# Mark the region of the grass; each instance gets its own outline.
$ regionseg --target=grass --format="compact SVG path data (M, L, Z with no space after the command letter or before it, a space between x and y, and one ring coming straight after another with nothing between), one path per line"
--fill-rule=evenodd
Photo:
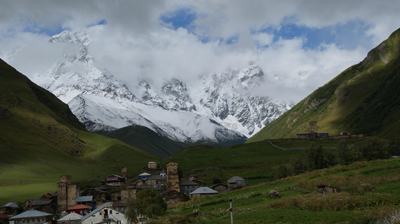
M198 208L199 216L189 219L193 223L229 223L230 217L228 210L229 200L233 198L233 210L234 223L364 223L375 222L387 217L400 208L400 196L396 187L400 185L400 159L390 159L365 162L359 162L345 166L335 166L327 169L317 170L299 175L256 185L214 196L202 197L174 206L169 207L170 211L175 211L161 218L166 224L168 219L173 220L183 219L189 215L193 214L193 210ZM317 184L324 184L341 188L343 193L328 195L324 197L315 194ZM272 189L278 190L282 198L272 198L267 194ZM377 173L385 171L381 176Z

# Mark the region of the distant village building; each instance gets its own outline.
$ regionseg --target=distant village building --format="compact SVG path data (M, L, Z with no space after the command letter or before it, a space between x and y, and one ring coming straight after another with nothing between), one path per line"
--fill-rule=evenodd
M193 198L201 196L209 196L218 194L219 192L212 189L208 187L201 187L197 189L191 193L190 194L190 198Z
M154 175L149 178L148 178L146 182L147 182L147 186L148 185L151 187L163 187L167 185L167 178L165 175L164 177L159 175Z
M113 209L105 207L106 206L102 205L97 208L85 216L82 217L81 220L80 224L93 224L97 223L118 224L127 224L127 221L124 215L124 213L119 212Z
M117 211L118 212L125 213L125 212L127 208L128 207L124 204L117 202L113 202L111 206L111 208Z
M246 186L246 182L245 179L242 178L238 176L235 176L233 177L226 181L228 182L227 183L228 187L242 187Z
M310 121L309 124L310 128L310 132L304 133L298 133L297 136L298 139L328 139L329 137L329 133L327 132L322 132L318 133L317 130L317 121Z
M76 204L80 205L84 205L91 206L92 208L93 200L93 196L79 196L81 197L77 197L76 200Z
M122 189L121 192L121 201L122 203L126 203L127 202L129 198L136 199L137 191L137 189Z
M228 186L224 184L220 183L216 184L215 184L211 186L210 187L210 188L219 192L220 193L225 191L226 189L227 191Z
M4 214L3 214L0 213L0 224L9 224L9 218L12 217Z
M180 191L185 194L188 195L192 192L199 188L199 183L189 180L182 180L180 184Z
M105 184L108 186L118 187L124 185L126 180L124 177L117 175L113 175L115 174L111 175L105 178Z
M167 189L170 190L174 190L178 192L180 192L179 178L178 169L178 163L174 162L170 162L166 164L167 168Z
M18 205L14 202L10 202L6 204L0 208L0 214L3 214L11 216L16 215L18 211Z
M347 136L351 135L350 132L345 131L341 131L340 134L342 136Z
M73 213L79 214L83 216L89 213L91 208L92 208L91 206L83 205L77 205L67 210L67 212L68 214Z
M167 175L164 169L158 174L163 177L167 177Z
M9 219L9 223L12 224L52 224L53 214L51 214L35 210L29 210L17 215L10 218Z
M151 174L145 172L145 173L140 174L138 177L138 178L142 180L146 180L152 176Z
M57 183L57 212L65 211L66 210L76 205L76 198L78 195L77 189L76 185L71 185L71 176L69 175L64 175L60 177L60 182Z
M81 219L83 216L79 214L75 213L71 213L67 215L58 220L57 219L57 224L79 224L81 221Z
M157 169L157 163L153 161L149 161L151 162L148 162L148 168L151 169Z
M39 199L29 199L24 202L23 206L24 210L28 210L32 209L44 212L53 214L55 212L56 204L56 200L54 199L49 200L41 198Z

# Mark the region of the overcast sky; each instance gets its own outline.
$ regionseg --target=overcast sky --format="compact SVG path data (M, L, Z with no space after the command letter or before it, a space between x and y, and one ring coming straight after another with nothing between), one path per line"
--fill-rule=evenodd
M137 77L146 77L153 80L160 80L177 77L190 84L198 75L224 72L229 67L244 68L250 63L256 63L263 69L267 80L262 89L257 90L258 94L271 96L279 100L297 102L333 78L346 68L363 60L367 52L384 40L394 31L400 27L400 0L394 0L309 0L275 1L203 0L195 1L185 0L159 1L151 0L121 1L99 0L34 0L0 0L0 55L4 55L20 46L24 46L19 56L13 59L7 58L8 62L29 77L45 71L53 63L59 59L61 48L48 43L49 38L65 30L74 31L78 30L85 31L92 41L89 52L94 58L99 68L105 68L133 89ZM280 81L273 83L275 75L281 77Z

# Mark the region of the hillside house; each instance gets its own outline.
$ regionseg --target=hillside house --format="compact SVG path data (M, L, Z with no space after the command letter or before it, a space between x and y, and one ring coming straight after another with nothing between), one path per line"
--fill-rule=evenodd
M184 194L188 195L192 192L199 188L199 183L189 180L182 180L180 184L180 192L184 193Z
M51 224L53 218L53 214L51 214L35 210L29 210L14 216L13 215L10 219L9 217L9 224Z
M29 199L24 202L23 206L24 210L28 210L32 209L44 212L53 214L55 211L57 207L56 200L51 199L51 200L41 198L39 199Z
M81 197L77 197L76 200L76 204L79 205L83 205L92 206L93 204L93 196L79 196Z
M233 177L226 181L228 182L227 183L228 187L242 187L246 186L246 184L245 179L242 178L238 176L235 176Z
M219 192L212 189L208 187L201 187L197 189L191 193L190 194L190 198L193 198L201 196L209 196L218 194Z
M84 215L81 219L81 223L79 224L90 224L99 223L118 224L124 224L128 223L123 213L107 207L103 205L102 205L97 208L85 216Z
M180 202L184 202L188 200L189 198L189 196L182 193L183 192L179 192L172 190L170 191L166 191L162 193L163 198L167 205L174 205Z
M146 180L152 176L151 174L145 172L145 173L140 174L138 177L138 178L142 180Z
M125 185L125 182L127 180L123 177L118 175L113 175L115 174L111 175L105 178L105 184L108 186L118 187L124 185Z
M328 139L329 137L329 133L327 132L317 132L317 121L310 121L309 124L310 128L310 132L304 133L298 133L297 136L298 139Z
M148 162L148 168L151 169L157 169L157 163L153 161L149 161L151 162Z
M83 216L89 213L91 208L92 208L92 207L85 205L77 205L67 210L67 212L68 214L73 213L79 214Z
M79 214L75 213L71 213L57 220L57 224L79 224L81 221L81 219L83 216Z
M9 216L13 216L17 214L18 210L18 205L14 202L10 202L6 204L0 208L0 214L8 215Z
M220 183L216 184L215 184L211 186L210 187L210 188L219 192L220 193L226 190L228 187L227 185Z
M159 175L154 175L152 176L146 180L147 185L149 185L151 187L162 187L166 186L167 182L167 176L163 177Z

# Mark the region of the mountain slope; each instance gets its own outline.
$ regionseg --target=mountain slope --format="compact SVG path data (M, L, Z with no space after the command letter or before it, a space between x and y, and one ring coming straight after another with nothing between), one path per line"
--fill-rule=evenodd
M143 150L153 155L165 158L167 158L175 154L182 149L188 145L180 142L176 142L169 139L169 138L158 135L157 133L146 127L141 126L137 125L134 125L118 129L105 135L108 137L117 139L130 145Z
M9 201L22 201L34 197L39 197L44 193L56 191L56 184L59 180L60 175L71 174L74 181L86 180L98 175L102 178L111 173L119 173L122 166L128 166L128 174L134 175L150 161L159 161L159 158L114 139L87 132L85 128L70 111L67 105L63 103L52 94L33 83L27 78L0 59L0 189L0 204L4 204Z
M400 91L398 87L400 84L400 29L390 35L390 37L368 53L367 57L361 62L347 69L328 83L319 88L299 103L276 120L271 123L247 141L250 142L259 141L269 138L296 137L296 133L309 131L308 122L312 120L317 120L318 131L326 131L333 135L338 135L340 131L346 130L353 134L376 135L383 138L392 139L398 138L400 131L400 121L397 116L400 111Z

